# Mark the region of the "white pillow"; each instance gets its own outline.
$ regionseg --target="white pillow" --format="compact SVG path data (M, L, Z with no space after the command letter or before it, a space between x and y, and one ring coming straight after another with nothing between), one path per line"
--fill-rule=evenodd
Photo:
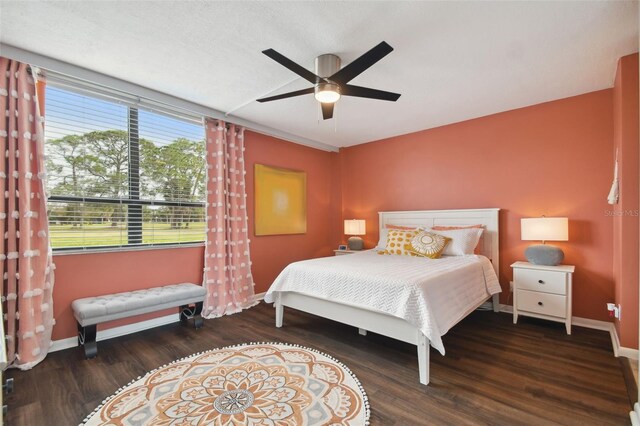
M456 256L474 254L475 247L476 247L482 234L483 230L482 228L465 228L463 229L430 231L452 239L446 246L442 254L443 255L449 255Z
M375 248L377 250L386 250L387 241L388 237L388 230L389 229L385 228L380 231L379 240Z

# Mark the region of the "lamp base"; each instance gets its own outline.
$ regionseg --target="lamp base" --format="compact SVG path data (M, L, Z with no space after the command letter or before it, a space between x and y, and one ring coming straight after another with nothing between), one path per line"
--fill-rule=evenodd
M348 239L348 246L349 250L351 250L358 251L363 249L363 242L362 238L355 236L353 236Z
M529 246L525 251L525 257L530 263L538 265L553 266L559 265L564 260L564 252L559 248L554 246L542 244Z

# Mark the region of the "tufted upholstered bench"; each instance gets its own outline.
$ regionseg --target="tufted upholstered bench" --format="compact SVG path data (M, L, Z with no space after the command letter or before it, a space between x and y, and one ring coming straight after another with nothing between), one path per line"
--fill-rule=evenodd
M97 345L96 340L97 324L132 316L175 307L180 307L180 320L184 324L193 317L196 330L204 324L201 316L203 301L207 290L202 286L190 283L183 283L134 291L78 299L72 302L72 306L78 329L78 342L84 349L86 358L94 358L97 354Z

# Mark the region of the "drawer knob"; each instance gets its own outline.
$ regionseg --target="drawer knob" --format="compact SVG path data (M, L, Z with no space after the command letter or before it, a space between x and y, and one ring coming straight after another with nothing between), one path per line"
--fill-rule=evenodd
M539 301L538 304L539 306L543 306L543 302Z
M544 284L546 283L542 280L538 280L538 283L540 284Z

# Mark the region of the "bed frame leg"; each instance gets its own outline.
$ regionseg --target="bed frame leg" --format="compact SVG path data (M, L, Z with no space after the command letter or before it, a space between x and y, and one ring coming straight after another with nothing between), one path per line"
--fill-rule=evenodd
M281 302L280 295L277 295L276 298L274 306L275 308L275 315L276 317L275 322L275 326L278 328L282 327L283 323L284 307Z
M493 311L496 313L498 313L500 309L499 296L499 294L494 294L493 296L492 294L493 307Z
M367 330L360 328L358 328L358 331L360 335L365 336L367 335Z
M418 340L417 347L418 357L419 375L419 379L420 383L424 385L429 385L429 340L422 332L418 332Z

